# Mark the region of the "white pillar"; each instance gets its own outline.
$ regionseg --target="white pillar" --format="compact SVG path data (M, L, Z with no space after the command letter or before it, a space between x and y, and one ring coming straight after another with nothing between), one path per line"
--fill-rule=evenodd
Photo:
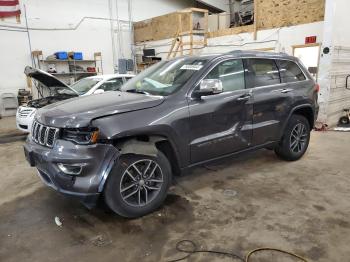
M350 108L350 90L345 89L345 79L347 75L350 75L350 31L349 0L326 0L323 39L323 43L322 44L318 78L321 89L319 97L320 111L318 120L332 126L336 124L341 115L342 116L344 108ZM329 48L329 53L327 54L324 52L325 48Z

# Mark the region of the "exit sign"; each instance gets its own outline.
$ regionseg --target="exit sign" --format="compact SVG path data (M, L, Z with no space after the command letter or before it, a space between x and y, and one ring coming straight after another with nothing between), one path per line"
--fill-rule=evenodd
M309 44L316 43L317 37L315 36L309 36L305 38L305 44Z

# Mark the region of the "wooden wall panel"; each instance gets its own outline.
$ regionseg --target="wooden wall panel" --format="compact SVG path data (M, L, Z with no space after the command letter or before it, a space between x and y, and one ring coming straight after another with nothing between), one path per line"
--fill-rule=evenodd
M210 32L207 34L209 38L218 37L222 36L238 34L242 33L253 32L254 30L254 25L248 25L246 26L236 27L232 28L228 28L216 31Z
M134 34L135 42L152 41L160 40L164 39L173 38L176 34L179 29L179 33L185 32L189 32L191 28L190 23L192 12L181 11L179 12L172 13L146 20L134 23ZM180 15L181 22L179 22L179 17Z
M325 0L256 0L258 5L258 16L257 29L266 29L287 26L310 23L324 20Z
M256 0L257 12L257 18L256 30L276 28L316 22L324 20L325 4L325 0ZM229 28L208 33L208 37L216 37L247 32L253 32L255 27L247 26L241 26L243 27Z
M257 30L275 28L315 22L324 20L325 0L255 0L257 5L257 17L258 17L256 26ZM190 22L192 13L189 11L180 11L177 12L134 23L135 35L135 42L154 41L164 39L173 38L179 28L180 33L190 31ZM233 28L228 28L208 33L208 37L216 37L254 31L254 26L252 25ZM179 23L178 15L181 14L181 23Z

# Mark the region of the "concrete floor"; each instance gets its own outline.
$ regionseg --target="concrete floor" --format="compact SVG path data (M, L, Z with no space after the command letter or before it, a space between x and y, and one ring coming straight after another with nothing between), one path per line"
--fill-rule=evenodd
M183 256L175 251L176 242L183 239L192 239L202 248L234 251L242 256L251 249L266 246L280 248L298 253L312 261L349 261L350 253L350 172L348 167L350 142L349 133L322 132L313 132L310 147L304 158L296 162L285 162L277 159L272 151L263 150L236 158L223 161L211 166L196 168L190 175L176 179L176 185L172 188L164 206L159 211L139 219L127 220L107 212L102 208L89 211L77 202L63 196L44 186L36 174L35 169L29 167L25 162L22 150L23 141L4 144L0 144L0 248L0 261L165 261ZM256 256L252 261L298 261L270 252ZM187 261L238 261L224 257L206 254L197 254ZM54 221L55 215L61 218L63 226L58 228Z

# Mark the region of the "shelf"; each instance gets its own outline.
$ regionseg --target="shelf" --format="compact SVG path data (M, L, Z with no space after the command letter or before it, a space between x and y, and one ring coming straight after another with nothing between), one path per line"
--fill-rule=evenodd
M84 62L95 63L96 61L100 61L98 60L61 60L57 59L55 60L40 60L40 62L51 63L64 62L68 62L79 63Z

